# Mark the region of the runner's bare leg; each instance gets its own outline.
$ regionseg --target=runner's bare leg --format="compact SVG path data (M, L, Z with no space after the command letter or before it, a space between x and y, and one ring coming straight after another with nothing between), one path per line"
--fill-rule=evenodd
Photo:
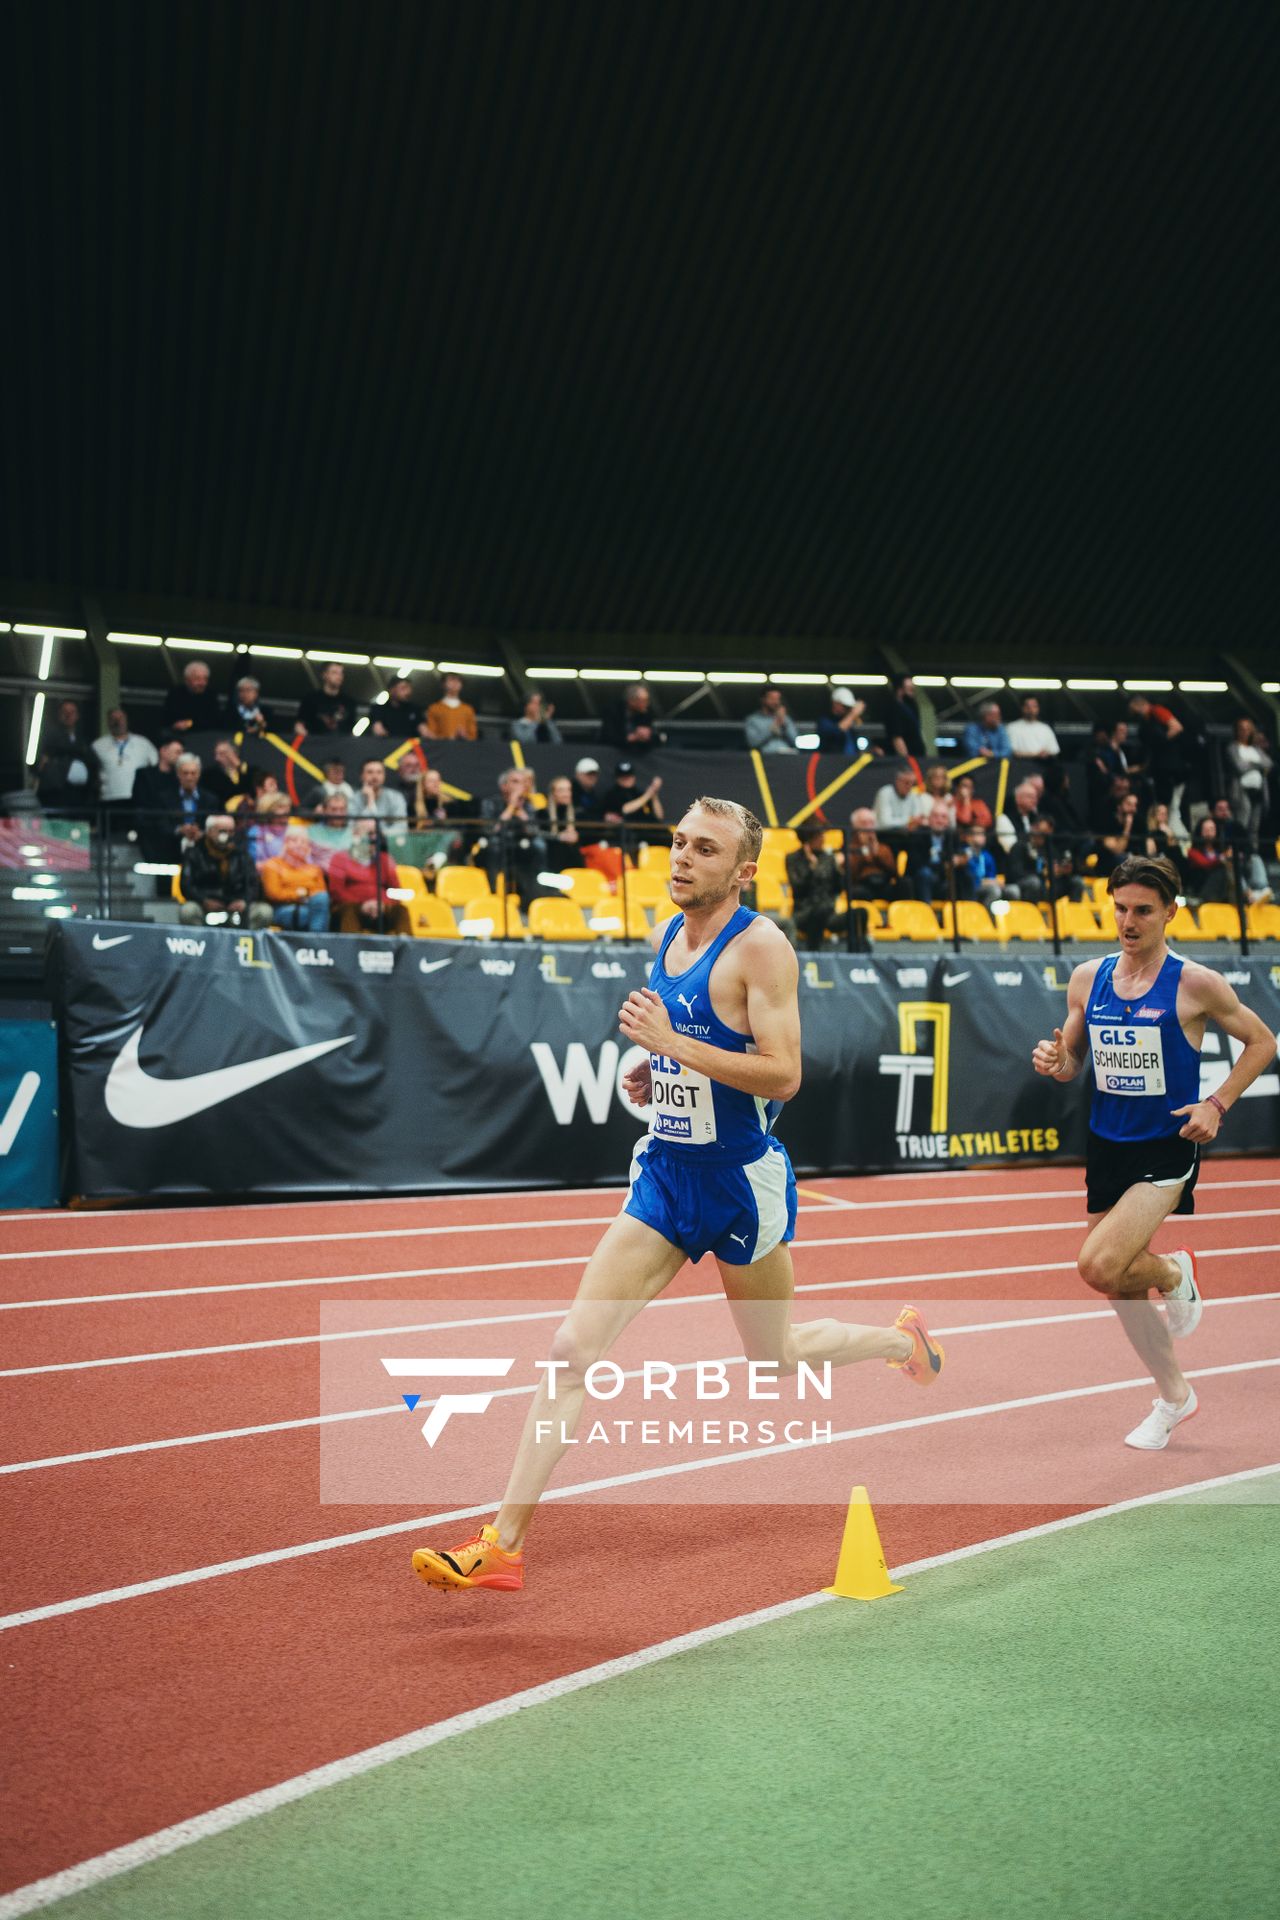
M1165 1318L1147 1297L1149 1290L1167 1291L1182 1278L1173 1259L1150 1253L1148 1242L1179 1201L1182 1187L1160 1187L1141 1182L1128 1189L1109 1212L1090 1216L1090 1231L1078 1258L1079 1271L1088 1284L1109 1298L1127 1338L1151 1374L1162 1398L1175 1407L1184 1403L1190 1388L1177 1362Z

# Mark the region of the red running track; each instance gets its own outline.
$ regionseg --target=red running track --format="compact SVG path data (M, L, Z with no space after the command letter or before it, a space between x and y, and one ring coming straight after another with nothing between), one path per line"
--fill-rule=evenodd
M1275 1291L1280 1288L1280 1161L1214 1162L1202 1179L1196 1219L1166 1227L1160 1244L1196 1245L1212 1307L1183 1361L1204 1374L1204 1412L1163 1455L1137 1455L1117 1444L1149 1399L1149 1386L1089 1394L1087 1388L1136 1379L1139 1368L1110 1317L1072 1276L1084 1213L1073 1170L941 1174L808 1183L796 1258L801 1313L884 1321L914 1292L942 1326L1028 1322L949 1338L949 1371L927 1397L878 1366L857 1370L858 1427L893 1426L830 1450L819 1502L790 1492L798 1457L775 1457L745 1503L741 1467L698 1473L699 1504L674 1504L661 1480L644 1488L645 1503L551 1502L538 1520L524 1594L439 1600L415 1583L406 1565L418 1528L316 1551L314 1543L414 1520L414 1509L321 1505L316 1426L319 1395L321 1308L355 1299L397 1325L415 1302L563 1302L618 1196L592 1193L34 1216L7 1220L0 1283L5 1467L88 1452L102 1457L0 1474L0 1510L11 1542L1 1607L6 1618L47 1607L52 1616L6 1626L2 1644L11 1725L3 1891L295 1774L504 1695L732 1615L810 1592L830 1578L848 1483L864 1478L873 1490L889 1562L903 1562L1086 1506L1280 1460L1275 1371L1259 1363L1280 1357ZM690 1304L668 1310L716 1354L733 1352L728 1319ZM227 1572L123 1599L104 1595L227 1562ZM677 1279L673 1296L716 1291L707 1262ZM122 1454L125 1447L230 1430L238 1437ZM954 1416L1013 1398L1033 1404L969 1419ZM666 1572L697 1555L698 1585ZM234 1562L292 1549L295 1557L235 1568ZM573 1480L609 1471L571 1457ZM902 1427L927 1410L942 1422Z

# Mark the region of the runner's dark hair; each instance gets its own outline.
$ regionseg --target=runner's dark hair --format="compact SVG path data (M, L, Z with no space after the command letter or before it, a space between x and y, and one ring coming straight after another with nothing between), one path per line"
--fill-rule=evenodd
M1166 906L1176 903L1181 887L1181 879L1173 862L1165 856L1128 855L1119 862L1108 878L1108 892L1113 896L1119 887L1134 885L1146 887L1157 891Z

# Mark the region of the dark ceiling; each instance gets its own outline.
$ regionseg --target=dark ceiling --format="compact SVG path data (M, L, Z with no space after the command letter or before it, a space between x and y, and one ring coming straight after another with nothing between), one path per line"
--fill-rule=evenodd
M917 651L1163 661L1185 669L1219 648L1270 656L1276 569L1276 8L1233 5L732 4L367 4L282 0L34 5L3 10L6 365L0 591L67 610L88 592L125 608L141 596L359 623L368 617L523 633L849 636Z

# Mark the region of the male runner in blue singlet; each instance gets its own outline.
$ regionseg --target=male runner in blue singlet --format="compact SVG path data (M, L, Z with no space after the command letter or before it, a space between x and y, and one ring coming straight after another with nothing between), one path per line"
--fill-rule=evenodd
M1198 1411L1197 1397L1175 1360L1172 1339L1193 1333L1203 1312L1193 1253L1184 1247L1167 1256L1152 1254L1148 1242L1168 1214L1192 1214L1200 1145L1215 1138L1230 1107L1276 1056L1276 1037L1218 973L1169 951L1164 934L1177 909L1179 875L1169 859L1129 856L1119 863L1108 880L1120 943L1120 953L1079 965L1070 977L1066 1026L1036 1045L1032 1057L1036 1072L1067 1082L1090 1060L1094 1074L1086 1173L1089 1232L1077 1261L1082 1278L1110 1299L1133 1346L1153 1376L1158 1392L1151 1414L1126 1436L1126 1445L1145 1450L1164 1449L1175 1426ZM1200 1099L1200 1046L1210 1018L1244 1048L1218 1092ZM1147 1296L1153 1288L1163 1297L1163 1317Z
M880 1358L923 1386L934 1382L945 1358L915 1307L903 1308L892 1327L874 1328L825 1319L793 1327L790 1317L794 1283L789 1246L796 1223L796 1188L788 1157L770 1131L777 1113L800 1085L801 1057L796 955L775 924L740 905L739 894L753 877L764 834L758 819L735 802L706 797L695 802L673 832L669 892L679 911L661 928L648 988L630 994L619 1015L623 1035L650 1055L623 1080L633 1104L652 1107L651 1128L634 1155L628 1198L588 1263L572 1309L553 1342L551 1359L565 1364L552 1402L545 1384L537 1387L497 1522L457 1548L416 1550L413 1569L431 1586L517 1589L523 1584L522 1544L537 1502L580 1417L586 1375L646 1303L662 1292L686 1262L712 1252L747 1355L793 1373L801 1360L817 1367Z

